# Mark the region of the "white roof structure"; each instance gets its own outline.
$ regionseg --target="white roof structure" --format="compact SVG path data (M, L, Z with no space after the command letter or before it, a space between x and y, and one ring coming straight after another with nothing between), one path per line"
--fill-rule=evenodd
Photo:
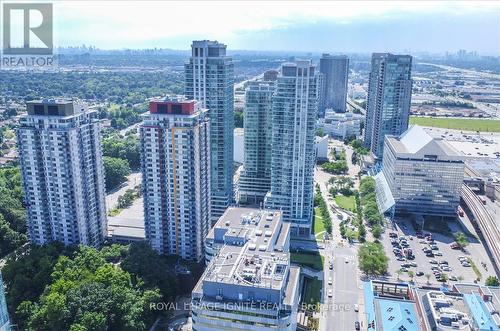
M417 125L413 125L399 137L393 136L387 136L385 137L387 145L393 150L398 158L424 159L431 155L437 157L438 160L458 161L463 159L463 157L458 151L445 141L440 138L435 138L430 135L421 127Z

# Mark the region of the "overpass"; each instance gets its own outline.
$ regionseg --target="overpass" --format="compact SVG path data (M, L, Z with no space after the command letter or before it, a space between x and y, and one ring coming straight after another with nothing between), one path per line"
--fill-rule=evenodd
M479 198L468 186L462 184L461 193L461 197L463 201L467 206L473 215L472 221L476 223L477 227L485 242L488 253L491 258L493 266L497 275L500 276L500 231L492 216L488 212Z
M348 105L353 108L357 109L362 115L366 115L366 113L365 109L360 106L350 98L348 96L347 101L347 105Z

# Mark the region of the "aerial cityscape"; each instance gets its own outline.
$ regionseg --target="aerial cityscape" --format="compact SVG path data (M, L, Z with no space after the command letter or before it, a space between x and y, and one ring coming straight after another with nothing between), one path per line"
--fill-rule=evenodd
M103 331L221 331L228 330L279 331L448 331L500 331L500 2L490 1L183 1L73 1L2 1L0 69L0 331L34 330Z

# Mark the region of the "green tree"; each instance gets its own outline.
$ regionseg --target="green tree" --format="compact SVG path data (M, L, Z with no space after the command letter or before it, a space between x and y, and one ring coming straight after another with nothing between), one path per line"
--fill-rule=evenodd
M382 275L387 273L388 265L388 258L385 253L384 249L382 245L378 243L366 242L362 244L358 252L358 256L360 268L365 274L370 275Z
M105 174L106 190L110 191L116 188L122 183L126 181L126 178L131 172L129 164L127 160L104 156L103 161L105 170Z
M456 242L462 249L466 247L469 243L465 234L463 233L455 232L457 233L454 233L455 240Z
M374 225L372 229L372 233L374 237L374 238L379 239L381 237L382 229L380 225L376 224L377 225Z
M104 139L103 139L102 143L103 155L111 157L116 158L124 159L128 161L131 168L134 169L139 169L140 165L140 144L139 139L136 135L132 134L128 135L124 138L117 134L112 134Z
M488 276L485 282L485 285L488 286L500 286L500 283L497 277L493 276Z
M361 242L364 242L366 237L366 228L362 221L358 227L358 232L359 238Z

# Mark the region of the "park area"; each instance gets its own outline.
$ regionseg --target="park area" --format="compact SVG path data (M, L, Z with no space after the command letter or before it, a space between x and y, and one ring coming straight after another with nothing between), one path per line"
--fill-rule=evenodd
M356 203L355 198L352 194L351 196L350 196L339 195L335 196L335 201L338 206L343 209L348 210L352 212L356 212Z
M434 127L458 130L470 131L493 132L500 132L500 120L478 119L454 118L442 118L424 117L420 117L410 116L410 124L415 124L423 126Z

